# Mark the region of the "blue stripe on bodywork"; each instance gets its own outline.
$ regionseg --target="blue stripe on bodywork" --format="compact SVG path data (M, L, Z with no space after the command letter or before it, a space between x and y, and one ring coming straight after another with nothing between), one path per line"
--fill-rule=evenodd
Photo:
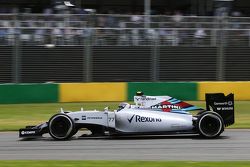
M182 101L178 100L173 102L172 103L172 104L176 104Z
M189 112L181 110L172 110L169 112L173 113L186 114L191 114Z
M190 106L192 107L184 108L181 110L188 111L195 110L202 109L195 106Z

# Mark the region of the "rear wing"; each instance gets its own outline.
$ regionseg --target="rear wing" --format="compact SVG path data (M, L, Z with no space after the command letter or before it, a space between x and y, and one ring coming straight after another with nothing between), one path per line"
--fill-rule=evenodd
M225 126L228 126L234 124L235 121L234 116L234 94L231 93L226 96L222 93L208 93L205 95L206 103L206 109L207 111L211 111L211 110L217 113L223 118Z

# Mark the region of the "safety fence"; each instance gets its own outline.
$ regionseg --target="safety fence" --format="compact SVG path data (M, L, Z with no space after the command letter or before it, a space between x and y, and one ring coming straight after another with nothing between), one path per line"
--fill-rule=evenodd
M194 45L203 46L215 46L223 40L224 45L250 46L250 18L246 17L220 17L192 16L184 16L178 15L174 16L156 15L125 15L91 14L27 14L0 14L0 45L44 45L48 44L59 45L76 45L80 46L84 45L111 46L116 45L120 46L127 45L131 46L142 45L151 45L157 43L157 45L172 46L190 46Z
M211 47L163 46L154 45L152 46L90 46L86 47L78 46L59 46L55 47L33 46L18 47L18 49L11 47L0 47L0 83L27 83L64 82L148 82L152 81L156 82L173 81L214 81L218 80L231 81L250 81L250 55L250 47Z
M98 27L121 28L142 28L148 26L154 28L184 27L189 28L194 27L209 28L213 28L221 24L226 27L231 28L249 28L250 22L249 23L250 18L248 17L209 16L194 16L172 15L140 15L132 14L134 15L124 14L46 14L24 13L20 13L16 14L0 14L0 20L3 21L3 26L6 27L70 27L78 28L87 27Z
M44 103L67 102L83 102L90 101L94 102L99 101L133 101L133 97L138 90L143 91L147 95L167 95L172 96L178 99L185 100L205 100L205 93L216 93L220 92L225 94L234 93L235 95L235 100L250 100L250 82L153 82L121 82L115 83L101 82L98 83L64 83L56 84L58 83L35 84L4 84L0 85L0 104L29 103Z
M84 15L66 14L62 15L58 14L23 14L19 15L13 14L0 14L0 83L33 83L56 82L155 82L178 81L246 81L250 80L250 59L249 55L250 51L250 18L244 17L220 17L172 16L154 15L150 16L146 15L108 15L88 14Z
M245 29L239 28L201 28L193 27L189 28L183 27L154 28L95 28L91 27L87 28L61 27L0 27L0 46L7 46L21 45L28 46L46 46L50 45L59 46L81 46L85 45L100 46L149 46L153 45L170 46L194 46L201 47L199 46L213 47L223 42L223 46L250 46L250 28Z

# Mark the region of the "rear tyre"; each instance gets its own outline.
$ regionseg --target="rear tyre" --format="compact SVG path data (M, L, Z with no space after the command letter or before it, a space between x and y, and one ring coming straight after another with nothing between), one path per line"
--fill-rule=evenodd
M208 111L206 112L205 112L200 115L199 115L196 126L199 133L202 137L209 138L215 138L219 136L224 130L224 123L222 117L218 114L214 112Z
M73 121L68 115L64 114L59 114L52 116L50 120L49 119L49 124L48 129L49 127L49 133L51 136L52 137L57 140L66 140L72 137L75 133L75 126Z

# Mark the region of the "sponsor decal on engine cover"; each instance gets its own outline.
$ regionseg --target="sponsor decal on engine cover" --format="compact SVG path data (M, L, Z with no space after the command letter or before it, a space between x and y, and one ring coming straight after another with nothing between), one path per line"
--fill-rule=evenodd
M152 109L181 109L181 107L179 106L174 105L170 104L165 104L167 105L164 104L160 105L159 104L151 106Z
M128 118L129 123L130 123L134 120L136 122L147 122L151 123L156 122L162 122L162 119L160 118L147 117L134 114L131 118Z
M135 98L137 101L142 100L150 101L151 100L156 100L156 98L154 97L135 97Z

